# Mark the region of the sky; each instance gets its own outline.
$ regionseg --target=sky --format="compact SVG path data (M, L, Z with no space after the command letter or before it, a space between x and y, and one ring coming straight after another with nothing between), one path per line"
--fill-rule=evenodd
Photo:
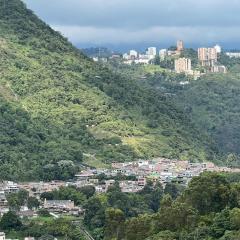
M240 48L240 0L136 0L24 0L28 7L34 11L37 15L57 31L59 31L77 46L81 48L93 46L104 46L112 48L116 50L124 50L132 48L141 49L151 46L162 48L174 45L178 39L183 40L187 46L191 47L210 46L214 44L220 44L226 49Z

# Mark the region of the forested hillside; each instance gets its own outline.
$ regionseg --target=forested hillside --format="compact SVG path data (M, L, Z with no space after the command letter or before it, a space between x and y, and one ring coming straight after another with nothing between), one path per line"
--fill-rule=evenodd
M183 75L166 73L159 73L153 74L146 79L140 81L144 84L158 90L161 94L167 94L172 101L182 109L200 131L210 136L216 148L215 152L220 154L218 158L219 162L224 162L231 167L240 165L240 157L239 159L240 150L239 146L240 142L240 127L239 123L240 119L240 109L238 103L240 100L240 85L239 64L239 60L229 59L224 62L228 62L229 70L229 74L208 74L195 81ZM184 83L189 80L189 84L183 85L180 83Z
M239 175L231 174L222 174L205 172L199 176L193 178L186 189L179 190L179 185L172 183L168 183L164 191L159 183L154 186L150 183L145 186L143 190L137 193L124 193L120 191L117 183L103 196L99 195L95 195L87 200L85 205L86 211L84 221L92 233L95 239L99 240L103 239L108 240L177 240L240 240L240 209L239 200L240 194Z
M164 95L150 88L141 86L137 83L124 75L114 73L110 70L94 63L73 46L63 37L40 20L19 0L0 0L0 80L1 108L0 121L1 125L0 140L0 177L6 179L66 179L73 176L81 162L96 166L109 163L113 161L123 161L156 156L163 156L171 158L198 160L212 159L212 146L207 136L196 130L188 117L180 110Z

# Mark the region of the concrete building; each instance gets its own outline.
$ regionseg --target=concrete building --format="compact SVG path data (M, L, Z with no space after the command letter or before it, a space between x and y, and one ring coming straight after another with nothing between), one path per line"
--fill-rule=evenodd
M4 232L0 232L0 240L5 240L5 233Z
M198 58L202 66L207 67L211 67L215 65L217 61L217 52L215 48L199 48L198 51Z
M4 191L0 191L0 207L2 208L3 207L7 207L8 206L8 202L5 195Z
M192 70L191 67L191 59L187 58L178 58L180 59L176 59L175 62L175 71L178 73L187 73L191 71Z
M149 47L146 52L146 56L147 54L151 59L155 58L156 54L157 56L157 51L156 47Z
M177 51L183 51L184 49L184 44L182 40L178 40L177 43Z
M70 200L46 200L45 198L44 205L43 207L48 210L56 211L60 211L67 210L69 211L74 209L75 207L74 202Z
M223 65L216 65L211 67L211 72L216 73L227 73L227 68Z
M226 55L230 57L231 58L240 58L240 52L226 52Z
M129 55L130 55L130 59L134 59L138 58L138 52L134 50L130 50Z
M123 59L128 60L129 59L129 55L126 53L123 54Z

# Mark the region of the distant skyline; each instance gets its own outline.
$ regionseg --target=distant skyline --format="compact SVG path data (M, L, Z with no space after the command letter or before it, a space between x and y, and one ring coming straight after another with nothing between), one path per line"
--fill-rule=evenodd
M219 44L227 49L240 48L240 0L198 0L200 1L190 0L95 0L24 0L28 7L32 10L52 27L60 32L76 45L81 48L93 46L105 46L113 49L122 51L134 48L138 50L142 50L148 46L155 46L159 48L167 47L175 44L178 39L182 39L188 47L209 46Z

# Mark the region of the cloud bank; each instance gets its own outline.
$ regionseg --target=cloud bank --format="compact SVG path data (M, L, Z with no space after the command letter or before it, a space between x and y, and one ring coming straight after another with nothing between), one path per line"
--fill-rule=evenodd
M76 44L86 43L97 44L103 44L107 43L118 44L128 44L144 42L152 43L165 44L168 42L173 42L177 39L182 39L191 44L204 44L216 42L225 44L232 43L237 44L240 39L240 16L239 12L240 8L240 0L202 0L200 1L190 0L94 0L26 0L24 2L43 19L57 30L60 31L67 37Z

